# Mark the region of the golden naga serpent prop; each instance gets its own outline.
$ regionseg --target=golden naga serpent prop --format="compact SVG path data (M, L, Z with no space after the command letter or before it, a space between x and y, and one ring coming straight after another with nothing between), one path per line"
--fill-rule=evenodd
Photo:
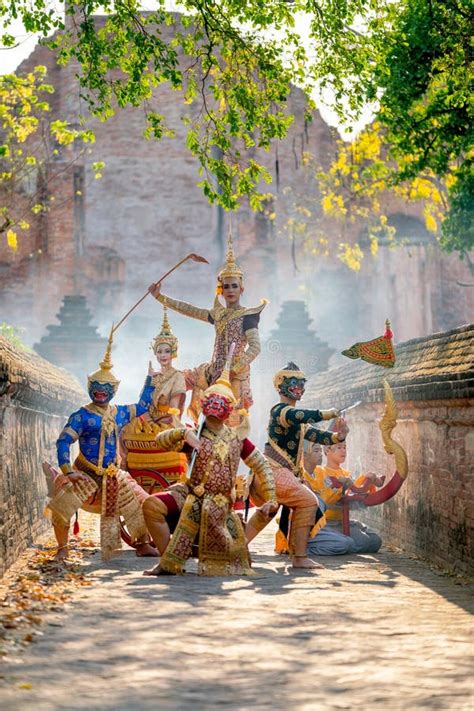
M383 381L385 396L385 410L382 418L379 424L385 451L395 456L396 470L400 477L404 480L408 474L408 461L406 452L400 444L391 437L392 432L397 423L398 411L392 390L387 380Z
M397 422L398 411L391 387L388 382L384 379L385 409L379 425L385 450L388 454L394 455L396 468L392 478L383 486L375 492L368 494L347 494L342 498L343 510L343 533L350 536L349 507L351 501L362 501L365 506L374 506L385 502L392 498L400 489L408 475L408 460L406 452L400 444L392 438L392 432L396 426Z

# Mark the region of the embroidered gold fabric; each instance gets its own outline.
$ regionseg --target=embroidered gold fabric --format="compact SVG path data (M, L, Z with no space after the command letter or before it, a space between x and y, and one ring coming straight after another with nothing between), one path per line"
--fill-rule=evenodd
M245 464L252 470L254 476L258 481L261 494L266 502L276 502L276 495L273 474L270 464L259 450L256 447L251 454L244 460Z
M188 303L188 302L178 300L160 293L157 299L159 302L177 312L190 317L196 319L208 322L209 313L210 313L208 309L200 308Z
M201 448L197 454L191 477L188 486L190 491L183 506L178 524L170 543L160 561L160 567L172 573L182 573L187 559L190 557L194 541L198 536L199 548L199 574L204 575L252 575L244 533L241 522L231 508L234 493L235 481L242 445L236 434L229 428L225 426L218 432L214 432L204 427L201 436ZM159 437L167 436L166 432Z
M159 449L168 450L176 450L181 449L184 444L186 434L188 430L186 427L179 428L167 429L158 434L156 438L156 443Z

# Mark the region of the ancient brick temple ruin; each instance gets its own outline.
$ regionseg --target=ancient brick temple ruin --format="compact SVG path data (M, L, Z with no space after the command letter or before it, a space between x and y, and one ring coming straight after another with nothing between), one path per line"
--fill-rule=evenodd
M97 139L92 152L70 166L67 148L56 159L65 166L48 188L57 206L33 224L31 230L23 235L16 254L0 243L0 273L2 281L0 315L13 325L25 327L29 344L40 341L66 295L84 295L103 336L126 308L142 295L149 283L191 250L204 254L212 263L209 268L192 265L173 275L167 287L171 295L205 304L212 304L217 266L221 263L225 236L230 216L208 203L198 186L198 166L185 147L185 130L180 117L192 108L183 106L179 94L163 85L152 100L178 134L176 139L143 140L144 112L130 108L119 110L108 122L89 121ZM284 300L304 299L319 337L339 351L350 341L377 335L387 316L392 320L396 340L412 338L465 324L472 314L474 290L458 285L472 280L464 263L455 255L442 254L424 225L420 207L394 200L385 207L390 221L398 226L402 246L396 249L382 243L377 258L366 257L359 272L351 272L334 258L314 257L296 239L291 243L285 227L295 208L288 195L302 184L304 156L308 151L324 169L335 155L336 135L315 110L312 122L305 121L305 102L301 91L293 90L287 107L295 117L287 138L267 153L256 152L255 157L264 163L275 180L269 187L269 212L275 215L256 214L245 205L232 217L237 257L246 272L245 302L252 305L265 295L271 302L262 316L261 329L267 336ZM75 123L86 110L79 94L75 65L59 66L47 48L38 46L17 70L22 73L41 63L48 68L48 80L56 88L51 100L53 116ZM146 350L146 340L152 338L159 314L150 299L127 324L124 334L135 353ZM327 221L325 229L333 244L351 237L351 226ZM98 160L106 162L102 180L95 180L91 164ZM321 220L321 211L315 201L314 217ZM97 27L104 23L104 17L96 17ZM172 34L173 26L161 30Z
M328 370L329 360L334 350L319 338L311 326L313 319L309 318L308 312L305 302L300 300L288 300L283 303L277 319L277 327L272 330L268 338L264 341L261 355L256 365L260 369L263 361L273 360L265 366L268 371L268 365L271 372L276 371L285 363L291 360L298 364L308 376Z

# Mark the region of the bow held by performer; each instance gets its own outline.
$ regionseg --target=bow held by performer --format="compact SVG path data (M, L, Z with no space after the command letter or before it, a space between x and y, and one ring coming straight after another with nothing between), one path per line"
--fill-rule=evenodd
M265 306L265 301L255 308L243 307L240 302L244 289L244 273L235 260L232 237L229 233L226 261L218 274L215 302L211 309L199 308L186 302L177 300L161 293L161 283L153 284L149 287L150 293L163 304L186 316L209 323L214 326L216 336L211 360L192 370L186 371L187 388L194 390L189 411L191 416L197 421L202 395L206 387L216 382L222 372L230 343L235 342L236 346L230 370L230 383L236 402L233 417L239 408L249 409L253 403L250 385L250 365L260 352L261 348L258 327L261 312ZM224 300L225 306L218 300L221 295ZM237 417L230 424L238 424Z

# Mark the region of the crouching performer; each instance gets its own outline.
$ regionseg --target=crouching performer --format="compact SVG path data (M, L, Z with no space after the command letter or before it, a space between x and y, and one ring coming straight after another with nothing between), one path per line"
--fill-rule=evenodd
M159 565L144 574L183 574L187 559L191 556L194 542L198 540L199 575L251 575L250 560L242 523L232 508L235 497L236 477L240 459L253 470L261 492L264 515L269 516L278 509L271 469L262 454L247 438L241 439L235 430L225 424L235 404L235 399L229 380L229 361L214 385L207 388L202 401L202 412L205 417L199 439L194 431L184 428L167 430L157 435L157 443L162 450L176 450L194 448L196 452L194 465L190 465L187 483L175 485L165 492L151 496L144 502L143 509L148 528L159 551L169 539L168 517L180 509L180 517L172 537L163 553Z
M330 420L338 414L337 410L322 411L295 407L304 393L306 379L304 373L292 361L275 375L274 384L280 396L280 402L271 408L268 430L268 440L264 452L272 467L275 484L277 501L292 512L289 545L293 568L311 568L322 567L307 556L306 549L309 535L319 529L323 520L316 495L304 484L302 462L304 441L332 444L344 440L349 428L343 420L337 420L336 430L333 435L311 426L322 420ZM249 543L269 522L271 518L260 508L253 515L246 527L246 536ZM259 507L263 502L257 481L253 481L250 488L251 499Z
M111 359L112 337L111 333L104 358L100 365L100 369L88 376L88 391L92 401L70 416L57 441L58 464L63 474L54 478L54 494L47 506L52 512L52 521L58 545L56 560L60 561L66 559L70 520L79 507L101 515L100 532L102 555L104 559L110 558L116 550L121 548L120 525L119 515L123 517L133 541L142 542L142 555L154 550L147 543L147 530L140 505L148 495L131 477L118 466L117 448L120 430L133 418L148 411L152 399L153 389L150 375L148 375L138 403L133 405L115 405L109 404L118 389L119 381L113 373ZM79 453L72 466L70 458L71 444L79 441Z

